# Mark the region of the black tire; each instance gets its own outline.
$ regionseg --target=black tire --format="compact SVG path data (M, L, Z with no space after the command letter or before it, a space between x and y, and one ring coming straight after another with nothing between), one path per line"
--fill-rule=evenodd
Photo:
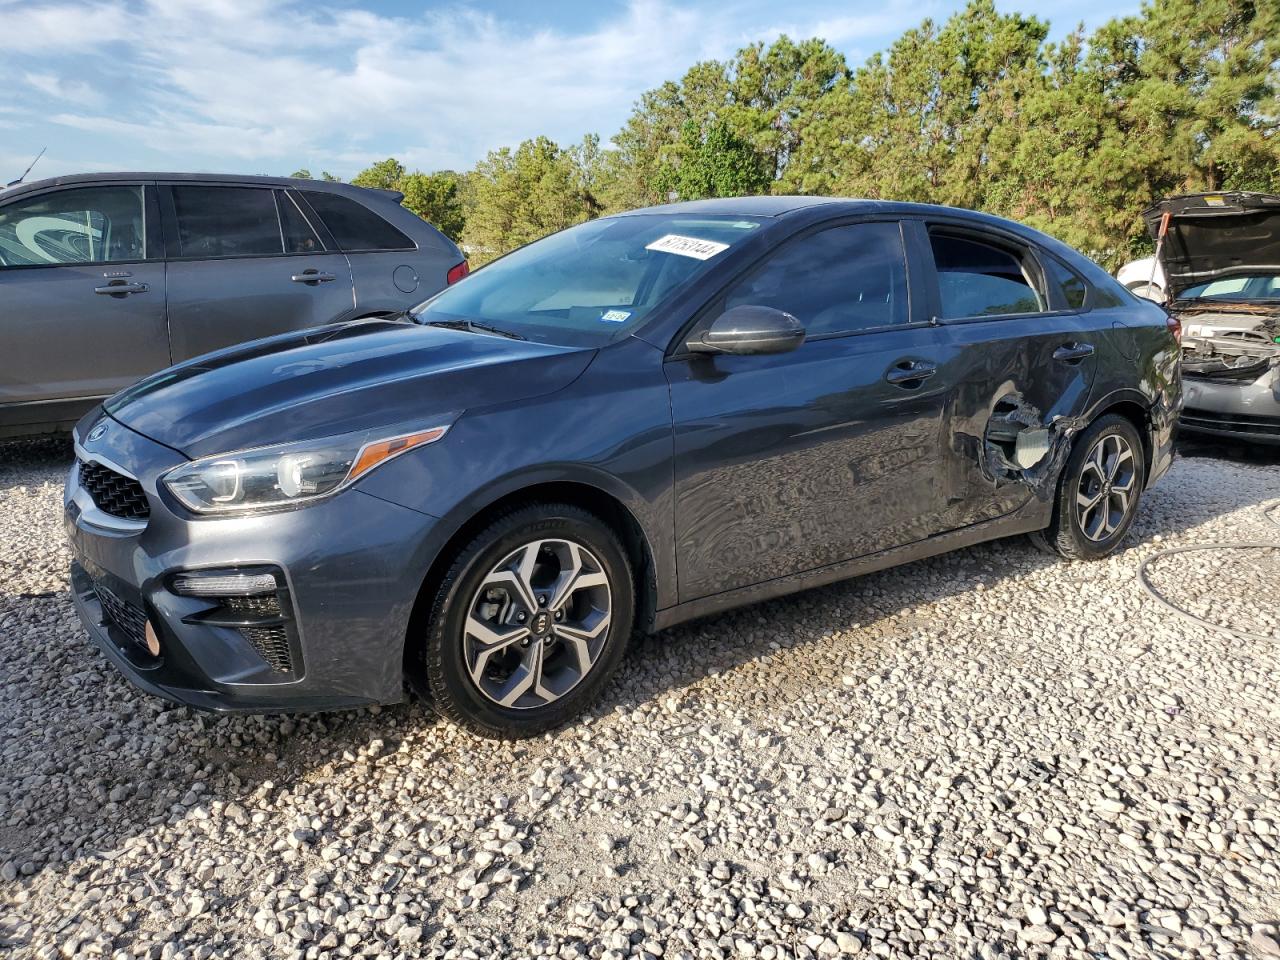
M513 739L533 736L562 724L582 712L596 697L623 657L634 623L634 582L627 554L613 531L594 514L575 506L564 504L530 504L498 515L456 555L437 590L421 651L423 671L436 708L449 719L482 736L495 739ZM591 666L557 699L537 706L505 707L483 693L467 667L465 627L481 589L496 565L528 543L559 538L574 542L594 555L607 578L610 604L608 626ZM554 638L545 641L549 652L557 642Z
M1045 530L1031 535L1033 542L1046 551L1071 560L1099 560L1111 554L1122 541L1134 521L1146 478L1146 468L1143 444L1136 428L1130 420L1118 414L1107 414L1095 421L1073 441L1072 451L1060 475L1050 524ZM1095 539L1088 535L1081 523L1081 512L1076 501L1089 457L1103 437L1121 437L1132 452L1134 467L1132 490L1126 511L1110 532Z

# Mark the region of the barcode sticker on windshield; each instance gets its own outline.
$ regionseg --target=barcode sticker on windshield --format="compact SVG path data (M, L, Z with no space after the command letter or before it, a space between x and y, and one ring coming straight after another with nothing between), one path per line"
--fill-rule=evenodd
M602 313L599 319L605 322L621 323L626 321L631 315L631 311L615 309L611 309Z
M646 245L646 249L689 257L700 260L707 260L729 248L728 244L675 234L668 234L653 242Z

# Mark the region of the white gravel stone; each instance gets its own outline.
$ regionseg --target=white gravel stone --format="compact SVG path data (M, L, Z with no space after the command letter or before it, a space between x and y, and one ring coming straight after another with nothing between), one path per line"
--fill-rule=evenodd
M1137 564L1163 546L1280 538L1265 510L1280 503L1278 464L1183 458L1149 495L1125 548L1099 564L1058 563L1019 539L1001 541L691 624L637 643L596 708L568 727L524 744L482 743L441 722L420 702L344 714L285 718L205 715L155 700L130 687L88 642L69 605L59 497L68 446L45 442L7 445L0 459L0 955L207 959L378 956L468 960L485 957L813 960L855 954L888 957L1280 957L1280 691L1275 672L1280 571L1217 551L1163 558L1150 569L1165 595L1218 623L1242 622L1273 642L1240 639L1168 617L1135 583Z

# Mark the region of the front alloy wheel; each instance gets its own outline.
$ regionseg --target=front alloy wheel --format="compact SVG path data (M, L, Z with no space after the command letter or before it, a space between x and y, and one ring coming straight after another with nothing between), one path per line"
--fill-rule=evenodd
M634 611L633 580L629 558L613 531L599 518L581 508L563 504L533 504L500 514L457 554L436 594L421 660L434 703L445 716L487 737L528 737L565 722L591 701L616 667L631 633Z
M463 630L464 657L471 680L482 695L505 708L526 709L547 705L565 695L586 677L598 659L611 621L611 589L603 565L587 547L569 539L537 539L517 548L491 569L474 594Z

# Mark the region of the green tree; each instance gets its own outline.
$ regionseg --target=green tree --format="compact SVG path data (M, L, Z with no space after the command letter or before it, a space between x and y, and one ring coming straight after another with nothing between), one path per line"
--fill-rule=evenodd
M398 190L400 182L405 176L407 172L404 166L393 157L377 162L359 173L351 180L351 184L372 189Z
M309 169L303 168L289 175L295 179L315 179ZM320 177L322 181L341 182L340 178L327 171L322 171Z
M449 170L441 173L429 174L417 172L403 175L394 187L405 195L401 204L433 225L447 236L456 241L461 238L465 223L458 176Z
M473 195L463 234L464 245L474 262L481 263L548 234L586 220L600 212L584 179L578 151L563 149L548 138L538 137L521 143L515 150L504 148L491 152L473 171L471 187Z
M661 192L684 200L751 195L767 191L771 180L767 158L746 140L739 136L723 121L712 121L704 132L694 120L688 120L683 127L679 156L667 162L657 174L657 183Z

